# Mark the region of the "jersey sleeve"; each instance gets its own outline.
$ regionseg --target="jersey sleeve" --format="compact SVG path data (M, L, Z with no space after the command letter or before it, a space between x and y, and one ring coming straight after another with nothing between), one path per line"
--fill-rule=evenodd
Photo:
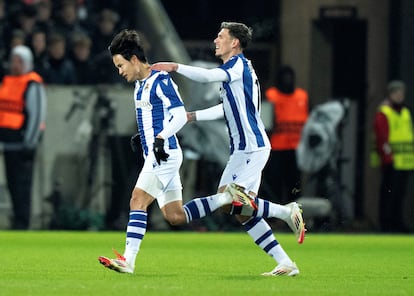
M225 71L221 68L207 69L199 67L192 66L180 64L178 64L177 73L178 73L192 80L205 83L212 82L219 82L228 81L229 77Z
M174 108L170 109L170 112L171 116L168 123L164 128L159 134L163 139L166 139L177 133L185 124L187 121L186 111L184 107L184 106Z
M196 115L196 120L199 121L203 121L214 120L219 119L224 117L224 115L223 104L222 103L212 107L200 110L195 111Z

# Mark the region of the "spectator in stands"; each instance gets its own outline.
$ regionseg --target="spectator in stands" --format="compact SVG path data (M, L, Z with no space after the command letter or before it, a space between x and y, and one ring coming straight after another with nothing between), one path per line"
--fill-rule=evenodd
M18 21L17 25L19 29L20 29L25 33L26 37L26 42L28 38L29 39L34 29L36 22L36 18L37 12L35 7L31 5L24 5L18 14L17 21Z
M36 18L36 26L41 29L46 31L47 33L53 31L54 21L52 17L53 5L52 1L48 0L40 0L36 5L36 9L37 13Z
M3 25L6 20L5 5L4 0L0 0L0 25ZM3 39L3 34L2 36L3 30L3 26L0 26L0 37L2 41Z
M29 44L32 50L34 58L34 67L35 71L39 71L41 68L43 63L47 56L47 35L45 31L41 29L35 29L31 36L31 39Z
M95 55L99 54L103 52L107 52L107 48L110 43L115 35L117 30L116 29L116 25L118 21L118 16L116 12L110 9L104 9L100 12L97 24L93 29L92 38L93 42L92 53Z
M75 68L77 84L86 85L94 83L94 79L95 75L91 75L94 71L92 62L91 57L91 44L92 46L91 40L87 35L83 34L75 35L73 41L72 54L72 58Z
M60 8L58 10L58 18L56 24L56 31L65 36L68 42L72 42L72 39L75 34L83 33L87 34L87 30L81 22L78 17L77 3L73 0L64 0L61 4Z
M20 45L25 45L26 38L26 34L20 29L13 29L13 31L11 33L11 37L9 43L9 47L6 52L6 57L8 57L9 56L11 51L15 46Z
M65 37L58 33L53 33L50 37L48 41L48 46L47 51L48 55L41 67L40 72L43 77L44 77L45 83L52 84L76 84L76 75L73 63L66 55L66 41Z
M0 62L1 60L0 67L0 78L3 77L4 73L4 68L5 66L3 61L6 59L7 48L5 45L9 43L6 40L7 34L6 34L8 27L8 21L6 17L5 2L4 0L0 0Z
M8 22L7 21L5 6L5 4L4 0L0 0L0 41L5 41L4 36L5 38L5 31L7 27ZM1 50L1 46L5 43L0 43L0 48Z
M106 83L110 84L115 83L125 83L124 79L115 72L110 70L112 66L112 59L107 48L110 43L117 32L116 26L119 18L117 13L111 9L102 9L99 13L98 22L92 29L92 54L94 57L93 62L95 69L95 79L101 83Z
M13 48L19 45L24 45L25 43L25 35L23 31L19 29L14 29L10 34L10 39L8 42L8 47L5 46L3 54L3 58L1 61L2 63L1 68L2 76L6 73L8 68L9 68L9 57L11 52Z
M13 29L11 33L10 46L10 50L14 47L18 45L24 45L26 40L26 35L24 31L20 29Z

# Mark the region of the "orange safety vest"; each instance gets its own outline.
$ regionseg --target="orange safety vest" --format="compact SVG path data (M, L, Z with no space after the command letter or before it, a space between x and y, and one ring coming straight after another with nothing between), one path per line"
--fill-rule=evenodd
M271 135L271 145L273 150L295 150L297 147L300 141L302 129L308 117L308 94L304 89L298 88L291 94L282 93L275 87L271 87L267 89L265 94L268 101L274 105L274 128Z
M41 83L43 82L42 78L35 72L30 72L25 74L16 76L8 75L4 76L0 89L0 128L3 128L17 130L22 128L25 120L25 114L24 112L25 100L24 96L29 82L34 81Z

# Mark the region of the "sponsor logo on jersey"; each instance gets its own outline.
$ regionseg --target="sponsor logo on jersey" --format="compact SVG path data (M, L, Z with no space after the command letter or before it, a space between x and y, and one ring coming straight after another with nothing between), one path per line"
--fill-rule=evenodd
M139 108L147 110L152 110L153 106L152 105L149 101L136 101L136 108Z

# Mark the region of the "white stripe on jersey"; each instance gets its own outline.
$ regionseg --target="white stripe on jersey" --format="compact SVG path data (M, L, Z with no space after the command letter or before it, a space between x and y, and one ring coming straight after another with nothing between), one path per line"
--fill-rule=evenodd
M233 57L227 62L219 67L227 72L229 82L223 82L220 94L223 101L224 112L230 135L230 152L232 153L236 150L240 150L246 152L250 152L265 149L270 149L270 143L266 133L264 125L260 117L261 96L260 91L260 86L255 72L249 60L246 59L242 53Z
M176 85L167 72L152 71L150 76L146 79L142 81L136 81L135 85L134 96L137 123L141 141L144 157L152 150L155 136L161 132L171 119L171 115L169 109L177 107L184 106ZM165 140L166 150L179 148L179 144L176 135L174 135Z

